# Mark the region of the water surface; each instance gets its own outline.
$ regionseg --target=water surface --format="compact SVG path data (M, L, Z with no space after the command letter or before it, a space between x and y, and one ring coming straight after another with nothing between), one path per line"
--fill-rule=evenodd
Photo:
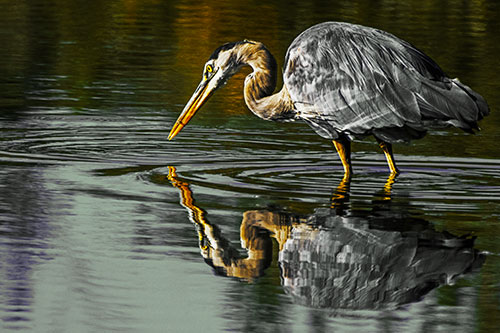
M231 1L203 4L192 1L137 1L77 3L62 1L0 1L0 71L0 330L47 331L250 331L491 331L499 327L500 257L500 135L498 61L500 42L499 5L491 2L438 2L348 1L257 4ZM482 131L472 136L457 130L431 131L427 137L411 144L394 146L402 175L389 180L385 158L372 139L353 143L355 174L349 187L341 183L343 170L331 144L319 137L305 124L280 124L259 120L246 109L241 93L246 70L235 76L173 141L167 141L168 132L200 78L204 62L220 43L248 38L265 42L281 66L288 45L297 34L313 24L329 20L349 21L385 29L417 45L437 61L450 76L457 77L483 95L493 111L481 124Z

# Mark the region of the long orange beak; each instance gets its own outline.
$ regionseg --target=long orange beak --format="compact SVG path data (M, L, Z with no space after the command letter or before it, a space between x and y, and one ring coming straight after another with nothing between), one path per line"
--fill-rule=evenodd
M201 107L208 99L213 93L215 89L209 85L210 80L203 80L198 86L190 99L184 108L173 127L168 137L168 141L169 140L173 139L190 120Z

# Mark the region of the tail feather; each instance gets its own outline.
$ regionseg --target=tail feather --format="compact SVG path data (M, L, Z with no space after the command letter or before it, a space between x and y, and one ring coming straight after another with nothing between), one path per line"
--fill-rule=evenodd
M456 78L452 80L454 84L455 85L462 90L475 102L478 109L478 117L476 120L478 121L482 119L489 114L489 107L486 101L483 97L466 85L461 83L461 82Z
M473 133L474 129L479 130L477 122L489 114L489 108L484 98L469 87L463 84L457 79L450 80L451 85L435 84L431 81L423 83L420 90L416 95L418 105L420 109L424 123L429 126L444 126L451 125L460 128L465 131Z

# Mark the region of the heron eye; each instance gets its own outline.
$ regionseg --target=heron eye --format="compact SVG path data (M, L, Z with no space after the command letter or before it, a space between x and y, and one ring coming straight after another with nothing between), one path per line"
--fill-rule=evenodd
M209 73L212 73L213 71L213 69L211 65L207 65L206 71Z

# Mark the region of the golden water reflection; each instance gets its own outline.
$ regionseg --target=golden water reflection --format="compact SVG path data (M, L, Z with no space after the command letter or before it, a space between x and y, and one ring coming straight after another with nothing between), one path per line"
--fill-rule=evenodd
M428 221L413 217L398 206L398 210L391 210L391 188L396 178L390 176L377 201L372 201L372 211L344 210L349 198L349 182L344 179L336 190L330 208L322 207L315 209L313 214L303 215L277 210L251 210L244 212L240 229L241 246L248 252L246 257L241 256L239 251L231 245L214 222L208 221L205 211L196 205L189 184L179 178L174 167L169 167L168 178L173 186L180 190L181 203L188 211L190 220L195 224L198 232L200 252L205 260L219 274L251 282L264 275L266 270L274 260L278 260L281 273L281 283L286 293L292 296L296 302L308 306L341 309L380 309L418 301L426 294L437 287L451 283L464 274L479 269L485 261L484 255L474 248L474 238L465 236L459 237L444 231L436 231ZM278 258L273 258L273 243L279 247Z

